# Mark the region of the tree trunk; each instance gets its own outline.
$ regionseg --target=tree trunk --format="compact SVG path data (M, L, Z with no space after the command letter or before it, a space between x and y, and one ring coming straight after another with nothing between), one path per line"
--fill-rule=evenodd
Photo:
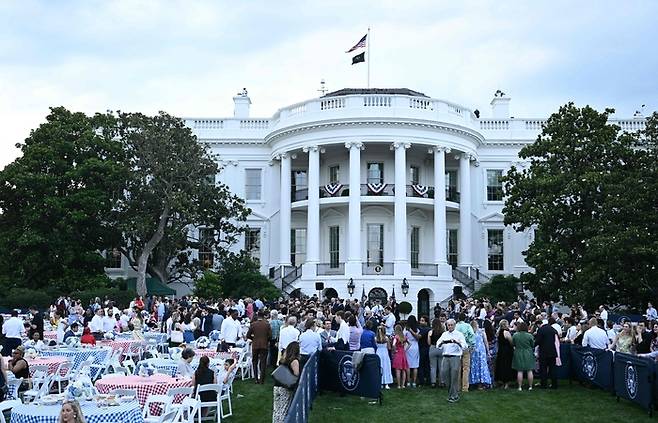
M170 209L169 205L165 205L163 212L160 216L158 226L154 234L144 246L138 258L138 271L136 285L137 294L143 297L145 297L147 293L147 289L145 280L146 276L146 272L149 256L164 236L165 228L169 217Z

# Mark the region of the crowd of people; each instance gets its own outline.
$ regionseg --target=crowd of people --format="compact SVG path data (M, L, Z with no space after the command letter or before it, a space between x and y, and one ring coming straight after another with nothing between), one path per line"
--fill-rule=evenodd
M568 343L658 358L658 317L654 307L648 303L644 321L637 323L628 321L612 322L604 305L591 312L580 306L571 307L565 314L552 302L540 303L520 297L511 304L471 299L451 301L444 309L437 304L430 316L401 315L394 297L385 302L331 298L322 300L316 297L269 300L252 298L211 300L183 297L179 299L153 296L145 299L138 297L121 311L111 300L97 298L84 308L79 301L66 297L58 298L45 314L31 306L29 316L23 319L14 311L11 317L2 323L2 355L14 355L6 368L19 376L26 372L23 355L25 347L37 349L44 345L44 320L49 320L59 343L82 332L81 343L92 343L110 333L130 331L138 340L146 330L164 333L170 346L184 346L203 336L216 335L220 341L217 348L223 351L246 343L250 344L255 384L264 384L268 366L285 365L297 377L308 357L316 351L331 349L377 354L381 360L381 388L414 389L421 385L447 389L449 402L458 402L460 394L471 389L510 388L523 389L526 378L528 391L535 387L533 376L538 369L540 379L539 388L557 388L556 366L560 366L560 343ZM289 404L292 398L291 389L275 387L275 403ZM191 357L184 350L178 370L193 377L199 372L188 368ZM202 362L200 379L208 379ZM24 336L30 337L29 345L20 346ZM286 416L284 407L274 415Z

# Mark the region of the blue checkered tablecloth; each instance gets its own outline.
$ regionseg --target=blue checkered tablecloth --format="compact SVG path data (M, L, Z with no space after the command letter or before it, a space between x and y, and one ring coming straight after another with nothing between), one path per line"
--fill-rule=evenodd
M143 423L142 412L138 401L134 401L109 407L100 407L93 403L81 402L81 409L87 423ZM25 405L25 404L13 408L12 410L10 423L58 423L61 404L47 406L41 405Z
M156 343L163 343L167 342L167 335L166 333L154 332L144 332L143 335L146 341L150 341L151 339L155 339Z
M52 356L60 356L67 357L71 361L73 370L78 370L80 365L85 361L89 359L93 359L94 364L103 364L110 356L112 352L111 348L103 347L97 347L95 348L77 348L69 349L45 350L41 352L41 355L45 357Z
M156 358L154 359L149 359L140 361L137 365L134 372L135 375L138 375L140 370L142 366L151 364L150 365L155 368L165 372L172 377L176 377L178 374L178 362L174 360L168 359ZM219 360L217 362L213 362L210 367L213 371L217 368L217 363L223 363L223 360ZM194 359L191 364L191 366L195 371L198 366L198 359Z

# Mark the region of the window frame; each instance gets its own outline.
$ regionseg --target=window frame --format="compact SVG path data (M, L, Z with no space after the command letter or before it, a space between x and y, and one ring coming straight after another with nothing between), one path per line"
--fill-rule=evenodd
M412 269L418 269L420 262L419 257L420 259L420 239L421 235L419 226L412 226L410 236L410 263ZM413 248L415 243L415 249Z
M383 184L384 182L384 162L367 162L366 165L366 182L367 184L374 183L379 183ZM379 173L380 175L377 181L371 180L370 171L370 166L373 165L377 165L379 168Z
M485 184L485 202L490 203L502 203L504 200L503 185L500 180L504 175L504 169L500 168L486 168L484 174ZM499 179L500 185L492 186L489 185L489 172L500 172ZM500 196L500 199L495 198L491 199L490 195L491 193L493 198L495 193Z
M339 268L340 264L340 229L339 225L333 225L329 227L329 267L333 269Z
M246 202L263 202L263 168L245 168L245 175L244 196ZM258 171L259 175L259 185L255 185L249 184L249 175L250 171ZM250 193L250 187L258 187L258 191L257 198L248 198ZM254 193L257 191L253 191Z
M366 244L367 262L368 266L382 265L383 267L384 261L384 224L376 223L368 223L366 226ZM371 232L371 227L379 227L379 245L377 249L370 249L371 243L370 236ZM371 251L376 252L379 257L375 260L371 258Z
M487 270L494 272L505 272L505 241L505 228L494 227L490 227L486 229L486 243L487 265ZM500 246L501 250L499 253L493 254L491 253L492 243L492 232L494 231L500 234Z

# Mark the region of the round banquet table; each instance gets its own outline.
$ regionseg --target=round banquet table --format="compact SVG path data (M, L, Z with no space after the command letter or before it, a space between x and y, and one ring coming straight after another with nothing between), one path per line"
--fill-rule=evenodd
M115 351L119 350L125 355L129 354L133 354L138 352L140 347L144 346L144 341L140 340L130 339L121 339L119 338L114 340L105 340L97 341L97 345L108 347Z
M99 406L95 404L97 403L81 401L81 410L87 423L102 423L115 422L120 423L143 423L142 412L140 405L135 401L124 403L114 406ZM11 414L11 423L59 423L59 414L62 406L61 404L51 405L41 405L23 404L13 408Z
M107 394L114 389L131 389L136 390L140 405L143 406L150 395L166 395L169 389L179 387L192 387L192 379L179 379L164 375L156 374L148 377L134 376L123 376L108 378L104 378L96 381L95 386L100 393Z
M92 359L94 364L102 364L109 359L112 351L110 348L104 347L95 347L91 348L87 347L82 348L65 348L46 350L42 350L41 355L43 357L64 357L69 359L72 363L72 370L78 370L80 366L85 360Z
M196 356L199 357L203 356L207 356L211 359L216 357L219 353L214 349L206 348L207 349L195 348L194 351Z
M61 364L69 361L68 357L62 357L54 356L51 357L26 358L29 365L30 372L30 376L32 376L35 370L34 366L39 365L46 365L48 368L48 375L54 375ZM61 373L62 377L66 372L65 371Z
M137 376L143 366L148 365L162 372L166 372L169 376L176 377L178 374L178 362L175 360L163 358L154 358L152 359L141 360L136 366L134 372ZM220 359L214 359L209 366L214 371L218 365L223 365L224 360ZM198 368L199 360L193 360L190 366L195 370Z
M151 342L152 338L155 342L159 344L168 342L167 341L167 335L166 333L156 332L144 332L143 335L145 339L147 342Z

